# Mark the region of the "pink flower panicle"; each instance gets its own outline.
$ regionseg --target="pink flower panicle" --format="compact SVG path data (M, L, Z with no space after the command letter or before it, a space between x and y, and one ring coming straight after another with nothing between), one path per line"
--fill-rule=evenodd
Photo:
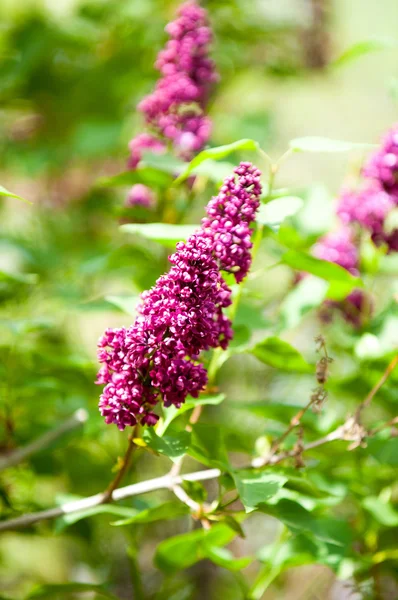
M241 281L250 266L250 224L254 219L261 191L259 171L249 163L242 163L235 171L235 175L226 179L219 195L211 200L207 208L208 216L201 227L185 242L177 243L176 252L169 257L171 269L159 278L153 288L143 293L135 322L130 328L108 329L100 339L98 347L98 359L102 365L96 382L105 386L99 402L100 411L107 423L115 423L121 430L138 422L147 425L154 425L158 418L152 409L161 400L165 406L181 406L188 394L196 398L207 384L207 371L198 361L200 352L218 347L225 349L232 338L231 322L222 311L231 304L231 291L222 278L220 270L233 270L237 281ZM232 252L232 263L227 256L228 251Z
M328 234L319 240L317 244L314 246L313 253L316 257L339 265L355 276L359 276L359 257L358 250L355 244L351 230L346 226L344 226L336 231ZM321 316L325 321L329 321L331 317L330 310L332 307L340 309L346 321L356 327L360 327L363 321L365 308L368 313L371 309L370 300L361 289L354 289L343 301L339 302L329 301L325 301L323 310L321 310Z
M149 151L156 154L162 154L166 152L166 148L165 144L153 135L146 133L141 133L131 140L129 144L130 154L128 162L128 167L133 170L135 170L142 159L142 153L145 151Z
M212 198L206 208L207 217L202 220L202 227L207 235L214 240L214 253L218 260L222 270L234 273L235 278L238 283L246 276L251 264L251 257L250 250L252 246L250 224L254 221L256 212L259 206L259 199L261 192L260 171L249 163L241 163L235 172L238 176L237 182L234 175L225 179L218 196Z
M358 275L358 250L353 240L352 233L348 227L342 227L338 230L328 234L319 240L313 249L313 255L320 259L337 264L356 276Z
M380 149L373 153L363 169L363 176L376 180L385 191L391 195L395 203L398 204L398 124L395 124L387 133L382 141Z
M145 208L151 208L155 201L154 195L152 190L148 186L141 184L134 184L131 188L126 199L125 203L127 207L141 206Z
M190 160L193 154L201 150L207 142L211 133L211 121L204 113L212 86L218 78L213 61L209 57L209 46L212 40L212 32L208 24L207 12L194 1L189 1L180 6L177 19L167 25L166 30L170 37L164 49L159 52L155 65L161 74L153 92L141 101L137 108L144 114L147 124L160 139L171 142L178 154L185 160ZM131 168L135 168L138 164L135 156L130 161Z
M352 223L357 223L362 227L368 230L375 235L382 233L385 219L389 212L393 209L394 205L393 199L379 186L377 182L371 182L370 184L358 191L349 190L345 190L341 193L337 209L337 213L343 223L347 224Z

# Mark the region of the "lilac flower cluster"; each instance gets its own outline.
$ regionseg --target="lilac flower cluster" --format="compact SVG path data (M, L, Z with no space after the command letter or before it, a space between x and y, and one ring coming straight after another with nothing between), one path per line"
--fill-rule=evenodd
M341 192L337 207L337 214L342 224L341 229L324 237L315 245L313 252L317 257L338 264L355 275L359 275L359 262L357 245L354 239L354 230L350 229L351 225L356 225L369 232L374 243L378 246L383 245L387 247L388 252L398 252L398 228L387 232L386 223L387 216L398 206L398 125L395 125L387 134L380 148L370 158L361 172L366 182L357 190L345 189ZM354 290L343 302L336 305L341 308L346 319L357 325L361 325L361 315L369 314L372 308L372 301L360 290Z
M380 149L373 154L365 165L362 172L366 180L364 185L358 190L344 190L340 197L337 212L343 223L356 223L361 227L369 231L373 240L376 245L385 244L389 252L397 251L398 243L398 229L391 232L386 231L386 220L388 216L398 205L398 125L395 125L387 134Z
M171 142L177 153L185 160L190 160L193 154L202 149L210 137L211 129L211 121L204 113L212 85L218 79L213 62L208 56L209 46L212 40L212 32L208 24L206 11L193 0L189 0L179 8L177 19L167 25L166 30L171 38L158 56L155 65L161 74L153 92L147 96L140 102L138 109L144 114L146 123L154 134L141 134L130 142L131 157L129 163L130 168L136 168L141 158L142 150L149 149L156 152L164 152L167 142Z
M218 196L210 201L207 209L208 217L203 220L203 226L184 243L177 244L176 251L169 259L172 268L160 278L152 289L143 293L135 322L130 328L108 329L99 341L98 358L102 365L96 382L105 386L98 406L107 423L115 423L121 430L138 422L147 425L155 424L158 418L153 409L158 402L179 407L189 394L196 398L207 384L207 371L198 361L201 352L216 347L226 348L232 337L231 322L222 311L231 304L231 291L222 278L220 270L234 271L237 282L241 281L250 266L250 224L254 219L261 191L259 171L249 163L241 163L232 177L227 178ZM233 253L232 258L228 257L229 250Z
M381 188L391 195L395 204L398 204L398 124L395 124L387 133L382 142L381 146L370 158L363 169L363 175L367 178L377 181Z
M320 239L313 249L313 253L316 257L339 265L355 276L359 276L359 252L353 236L353 233L348 226L343 226L335 231L326 235ZM370 308L370 303L361 289L355 289L345 298L343 302L333 302L329 301L325 302L321 312L321 316L325 321L329 321L331 317L331 308L337 308L341 310L345 319L353 325L359 327L362 323L365 308Z
M164 49L159 53L155 66L162 75L152 94L143 99L138 107L144 114L148 125L164 138L171 141L180 156L188 159L196 152L203 148L211 133L211 123L209 118L203 114L207 103L211 86L217 79L213 61L208 56L208 49L212 39L212 32L208 25L207 12L193 1L188 1L181 6L178 12L178 18L173 22L169 23L166 29L171 38Z
M340 265L355 276L359 275L358 266L358 251L353 239L352 233L348 227L343 227L338 230L326 235L314 246L313 253L317 258Z
M219 194L210 201L206 208L207 217L202 220L202 226L207 234L214 239L214 253L220 263L222 269L233 273L238 284L245 277L250 267L251 261L250 250L252 246L250 224L254 221L256 212L259 206L259 199L261 192L260 171L248 163L242 163L235 171L239 178L237 183L234 176L226 178Z
M134 184L131 188L127 197L126 202L126 206L131 207L137 206L141 206L147 208L151 208L153 205L155 200L154 195L152 191L149 187L142 184Z

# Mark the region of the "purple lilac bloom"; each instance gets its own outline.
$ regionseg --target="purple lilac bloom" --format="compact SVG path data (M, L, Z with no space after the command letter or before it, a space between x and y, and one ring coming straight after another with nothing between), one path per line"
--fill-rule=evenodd
M237 281L241 281L250 265L248 250L250 242L249 223L253 221L261 192L259 180L260 172L249 163L241 163L234 176L226 179L217 199L212 199L208 206L209 217L204 220L204 225L185 242L177 244L176 251L169 259L172 268L160 278L152 289L143 293L135 323L130 328L108 329L99 341L98 358L102 365L96 382L105 386L98 406L107 423L115 423L121 430L137 423L154 425L158 418L152 408L161 400L165 406L181 406L188 394L197 397L207 384L207 372L198 359L201 351L219 347L225 349L232 338L231 322L222 311L231 304L231 291L222 278L220 270L234 270ZM235 228L240 221L244 229L236 231L231 236L228 218ZM226 253L234 248L238 247L231 262Z
M164 143L152 135L145 133L141 133L134 138L129 142L130 156L128 162L128 168L135 170L142 158L142 153L145 151L149 151L156 154L162 154L166 151L166 147Z
M233 273L238 284L246 276L251 264L251 258L250 249L252 248L250 224L254 221L256 212L259 206L259 199L261 192L260 171L249 163L241 163L234 173L238 175L238 180L235 179L235 175L226 178L218 196L212 198L206 208L207 216L201 222L206 234L214 239L214 253L219 261L221 269Z
M130 190L126 199L126 206L128 207L141 206L147 208L151 208L155 201L154 193L149 187L142 184L135 184Z
M398 124L395 124L389 131L384 138L381 146L369 159L363 169L363 174L365 177L377 180L385 191L392 195L394 202L398 205Z
M359 258L358 251L353 239L352 233L348 227L344 226L338 230L328 234L321 239L314 247L313 253L316 257L339 265L351 273L355 276L359 276ZM329 321L331 317L331 309L336 307L340 309L346 321L350 322L354 327L360 327L364 319L368 317L372 308L371 300L361 289L354 289L343 301L339 302L326 301L320 315L325 321Z
M344 190L340 197L337 209L337 213L343 223L347 224L352 223L357 223L374 234L379 234L383 232L383 227L386 216L394 207L394 202L391 196L384 191L376 182L371 182L368 186L358 191Z
M385 221L389 213L396 207L392 196L384 191L375 180L366 187L358 191L347 190L342 192L337 209L337 213L343 223L347 224L352 223L357 223L370 232L373 242L378 246L384 244L388 247L388 252L393 252L397 250L398 229L397 229L388 234L385 230Z
M168 24L166 31L171 36L165 48L159 54L155 65L162 75L153 92L142 100L138 107L145 117L147 123L160 136L170 141L184 160L189 160L194 153L202 149L210 137L211 129L211 121L204 113L211 87L218 77L213 62L208 56L209 46L212 40L212 33L208 23L206 11L193 1L188 1L181 6L176 20Z
M354 275L358 276L358 252L356 247L352 238L352 233L348 227L343 227L338 230L326 235L314 246L313 253L316 257L339 265Z

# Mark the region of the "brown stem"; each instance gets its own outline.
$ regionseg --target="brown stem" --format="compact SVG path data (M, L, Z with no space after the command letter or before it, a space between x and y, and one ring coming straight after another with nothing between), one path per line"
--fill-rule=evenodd
M113 498L113 494L114 490L118 487L129 467L130 460L133 452L136 447L134 440L137 436L138 430L138 423L133 429L128 439L128 446L125 454L122 460L121 465L115 477L103 494L103 498L102 503L108 503L112 502Z
M281 445L288 436L293 430L293 429L299 425L301 420L304 415L314 403L318 398L311 397L310 401L308 402L306 406L301 409L291 420L289 425L285 432L276 440L273 443L269 452L268 459L275 455L275 454Z
M355 422L359 423L361 415L364 409L368 407L371 403L374 397L387 380L397 365L398 363L398 353L390 362L385 371L379 380L369 393L365 399L358 407L355 413Z

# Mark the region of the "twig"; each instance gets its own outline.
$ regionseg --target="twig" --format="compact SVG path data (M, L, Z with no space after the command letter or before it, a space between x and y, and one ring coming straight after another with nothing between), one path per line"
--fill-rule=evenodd
M220 469L211 469L178 476L174 478L167 475L123 487L116 489L112 492L112 501L118 501L145 493L162 489L170 489L173 485L182 483L185 481L203 481L217 479L221 474ZM93 507L98 506L103 503L103 493L101 493L75 501L63 504L58 507L34 513L24 515L4 522L0 522L0 531L4 531L11 530L28 526L40 521L57 518L67 514L77 513Z
M398 363L398 353L391 361L380 379L372 389L368 395L358 408L355 416L359 419L359 418L363 410L369 406L372 402L373 398L386 381L396 367Z
M109 485L103 495L103 503L107 503L112 502L112 496L113 492L118 486L121 482L129 466L130 460L133 452L136 447L134 440L137 437L138 427L136 424L128 438L128 446L125 454L123 458L119 469L115 478Z
M196 511L200 510L200 505L190 498L188 494L182 489L178 483L173 483L170 489L178 498L188 506ZM191 414L188 422L185 428L186 431L191 432L192 430L192 425L196 424L200 418L203 409L203 405L196 405ZM172 482L177 477L178 477L181 471L183 460L182 456L178 461L174 463L169 473Z
M45 433L45 434L23 447L17 449L0 458L0 471L16 465L32 455L39 452L63 435L80 426L88 420L88 413L83 409L78 409L73 415L58 427Z

